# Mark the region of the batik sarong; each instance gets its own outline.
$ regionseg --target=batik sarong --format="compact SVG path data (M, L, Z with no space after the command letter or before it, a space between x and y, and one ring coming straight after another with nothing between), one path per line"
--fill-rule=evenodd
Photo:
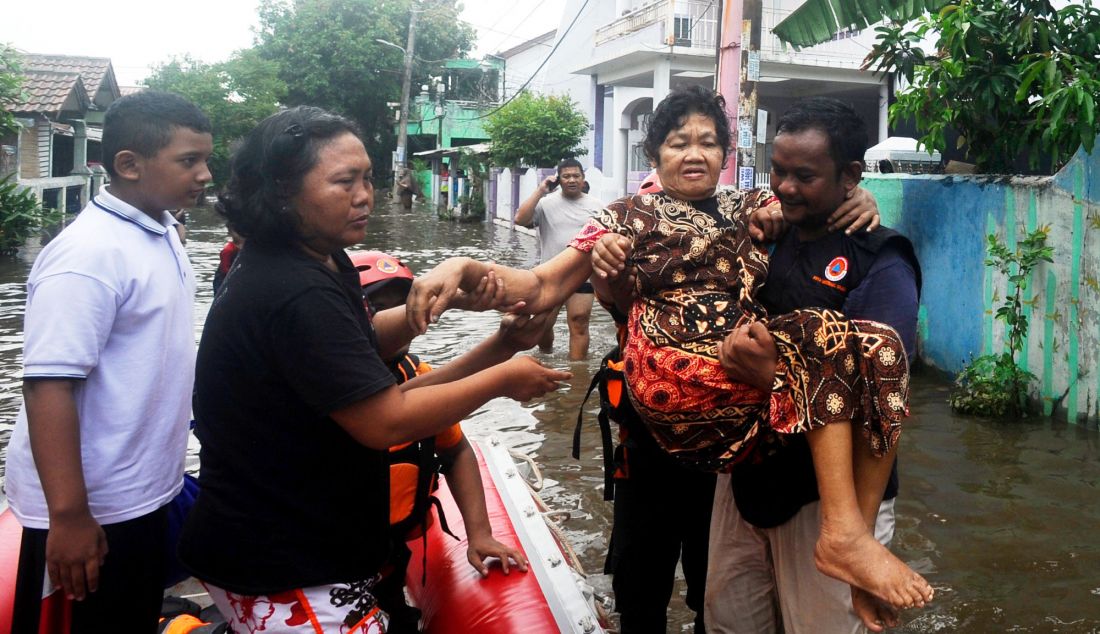
M688 467L718 471L745 457L763 432L803 433L837 421L858 425L875 455L887 453L900 435L900 422L907 412L908 368L903 346L894 330L882 324L847 319L835 311L809 309L770 318L754 297L767 276L767 254L748 237L748 216L759 207L775 204L764 192L722 191L709 201L692 204L659 194L621 198L592 220L570 245L589 252L603 233L615 232L632 239L631 265L636 266L636 299L630 312L623 354L628 395L658 444ZM718 345L737 327L754 319L765 323L775 342L779 357L770 394L730 380L718 360Z

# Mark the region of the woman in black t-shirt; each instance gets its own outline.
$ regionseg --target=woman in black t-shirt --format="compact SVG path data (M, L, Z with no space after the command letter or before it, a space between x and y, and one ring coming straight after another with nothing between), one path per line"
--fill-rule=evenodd
M441 369L398 388L383 361L413 337L402 310L381 312L370 322L364 309L357 274L343 249L363 240L373 204L372 165L353 122L316 108L298 107L271 116L250 133L234 157L230 185L217 206L247 242L207 318L198 354L194 407L201 448L201 492L181 537L180 560L204 584L236 632L266 627L283 632L318 624L327 632L359 625L363 631L384 632L386 622L370 594L387 551L388 495L387 447L439 433L493 397L506 396L522 400L543 394L570 375L544 368L529 357L520 357L460 379L460 372ZM471 300L490 304L498 295L496 281L488 277Z

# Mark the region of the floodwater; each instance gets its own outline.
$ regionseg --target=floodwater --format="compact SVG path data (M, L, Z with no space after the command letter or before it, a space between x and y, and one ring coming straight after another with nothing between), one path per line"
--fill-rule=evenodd
M894 552L928 577L938 591L933 606L905 614L900 632L1100 632L1100 435L1096 430L1045 421L1010 423L952 416L946 404L947 385L935 377L921 375L913 379L912 415L901 445L902 484ZM594 361L572 363L566 360L564 319L559 319L556 352L539 356L544 363L573 371L572 385L526 405L499 399L484 406L463 423L468 435L476 438L496 434L512 447L533 455L547 480L543 496L551 507L571 513L563 528L598 590L610 594L610 583L600 573L612 514L610 504L602 500L602 456L594 420L595 404L590 401L580 461L570 457L572 432L578 410L600 354L614 344L611 321L597 308L592 324ZM533 263L534 239L488 223L458 224L437 221L425 208L406 212L380 199L363 248L384 250L404 260L418 273L453 255L489 258L517 267ZM0 445L6 445L19 404L24 281L39 247L34 242L14 258L0 259ZM449 313L412 347L429 362L439 365L470 347L496 327L495 314ZM226 233L213 210L192 211L188 248L199 282L196 312L196 338L211 298L210 282ZM669 632L683 631L692 619L680 596L674 596L670 612Z

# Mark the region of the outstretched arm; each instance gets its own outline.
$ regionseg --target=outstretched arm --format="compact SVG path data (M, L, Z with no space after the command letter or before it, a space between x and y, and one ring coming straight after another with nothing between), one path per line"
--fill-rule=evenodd
M384 450L396 445L436 435L471 413L486 402L497 397L506 397L521 401L537 397L558 388L560 382L571 378L571 373L546 368L529 356L521 356L455 381L403 391L393 384L356 402L330 413L331 418L358 442L373 449Z
M554 310L533 316L513 314L505 314L497 331L468 351L457 358L430 372L423 373L398 386L403 390L413 389L452 381L469 376L477 372L508 360L518 352L534 347L542 335L548 320L556 316Z
M410 343L420 333L412 328L406 317L406 310L403 305L377 312L372 319L372 324L377 334L379 343L379 356L384 359L392 358ZM495 275L491 272L480 280L474 290L457 294L453 302L453 307L467 310L480 311L495 309L507 310L511 307L502 304L504 289L502 284L498 284ZM498 359L495 363L511 358L510 355ZM490 363L476 368L480 370L493 364Z
M491 272L503 288L503 304L513 306L527 313L541 313L557 306L565 301L593 272L589 254L568 247L550 260L531 270L516 269L493 263L479 261L468 258L454 258L446 260L431 271L415 280L406 304L406 311L410 326L415 332L424 333L429 323L433 323L453 304L458 293L475 288L482 278L487 278Z

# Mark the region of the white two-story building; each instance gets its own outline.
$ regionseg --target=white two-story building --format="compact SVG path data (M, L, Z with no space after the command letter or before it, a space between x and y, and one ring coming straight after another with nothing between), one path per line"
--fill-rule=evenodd
M717 0L568 0L556 28L497 55L506 59L506 93L525 88L544 93L570 95L590 120L590 130L584 144L589 152L579 159L585 164L593 194L609 201L635 189L650 167L641 147L646 122L656 104L672 89L683 84L714 86L720 16ZM801 4L803 0L764 0L757 107L769 113L767 131L759 135L757 183L766 185L775 120L795 99L811 96L832 96L850 103L862 115L870 131L872 144L887 138L886 112L890 77L859 70L875 39L872 31L840 33L834 41L798 51L787 48L772 34L772 28ZM537 170L528 170L520 181L520 199L537 184ZM511 216L507 196L502 196L495 215L504 219ZM501 182L502 193L511 185L511 178Z

